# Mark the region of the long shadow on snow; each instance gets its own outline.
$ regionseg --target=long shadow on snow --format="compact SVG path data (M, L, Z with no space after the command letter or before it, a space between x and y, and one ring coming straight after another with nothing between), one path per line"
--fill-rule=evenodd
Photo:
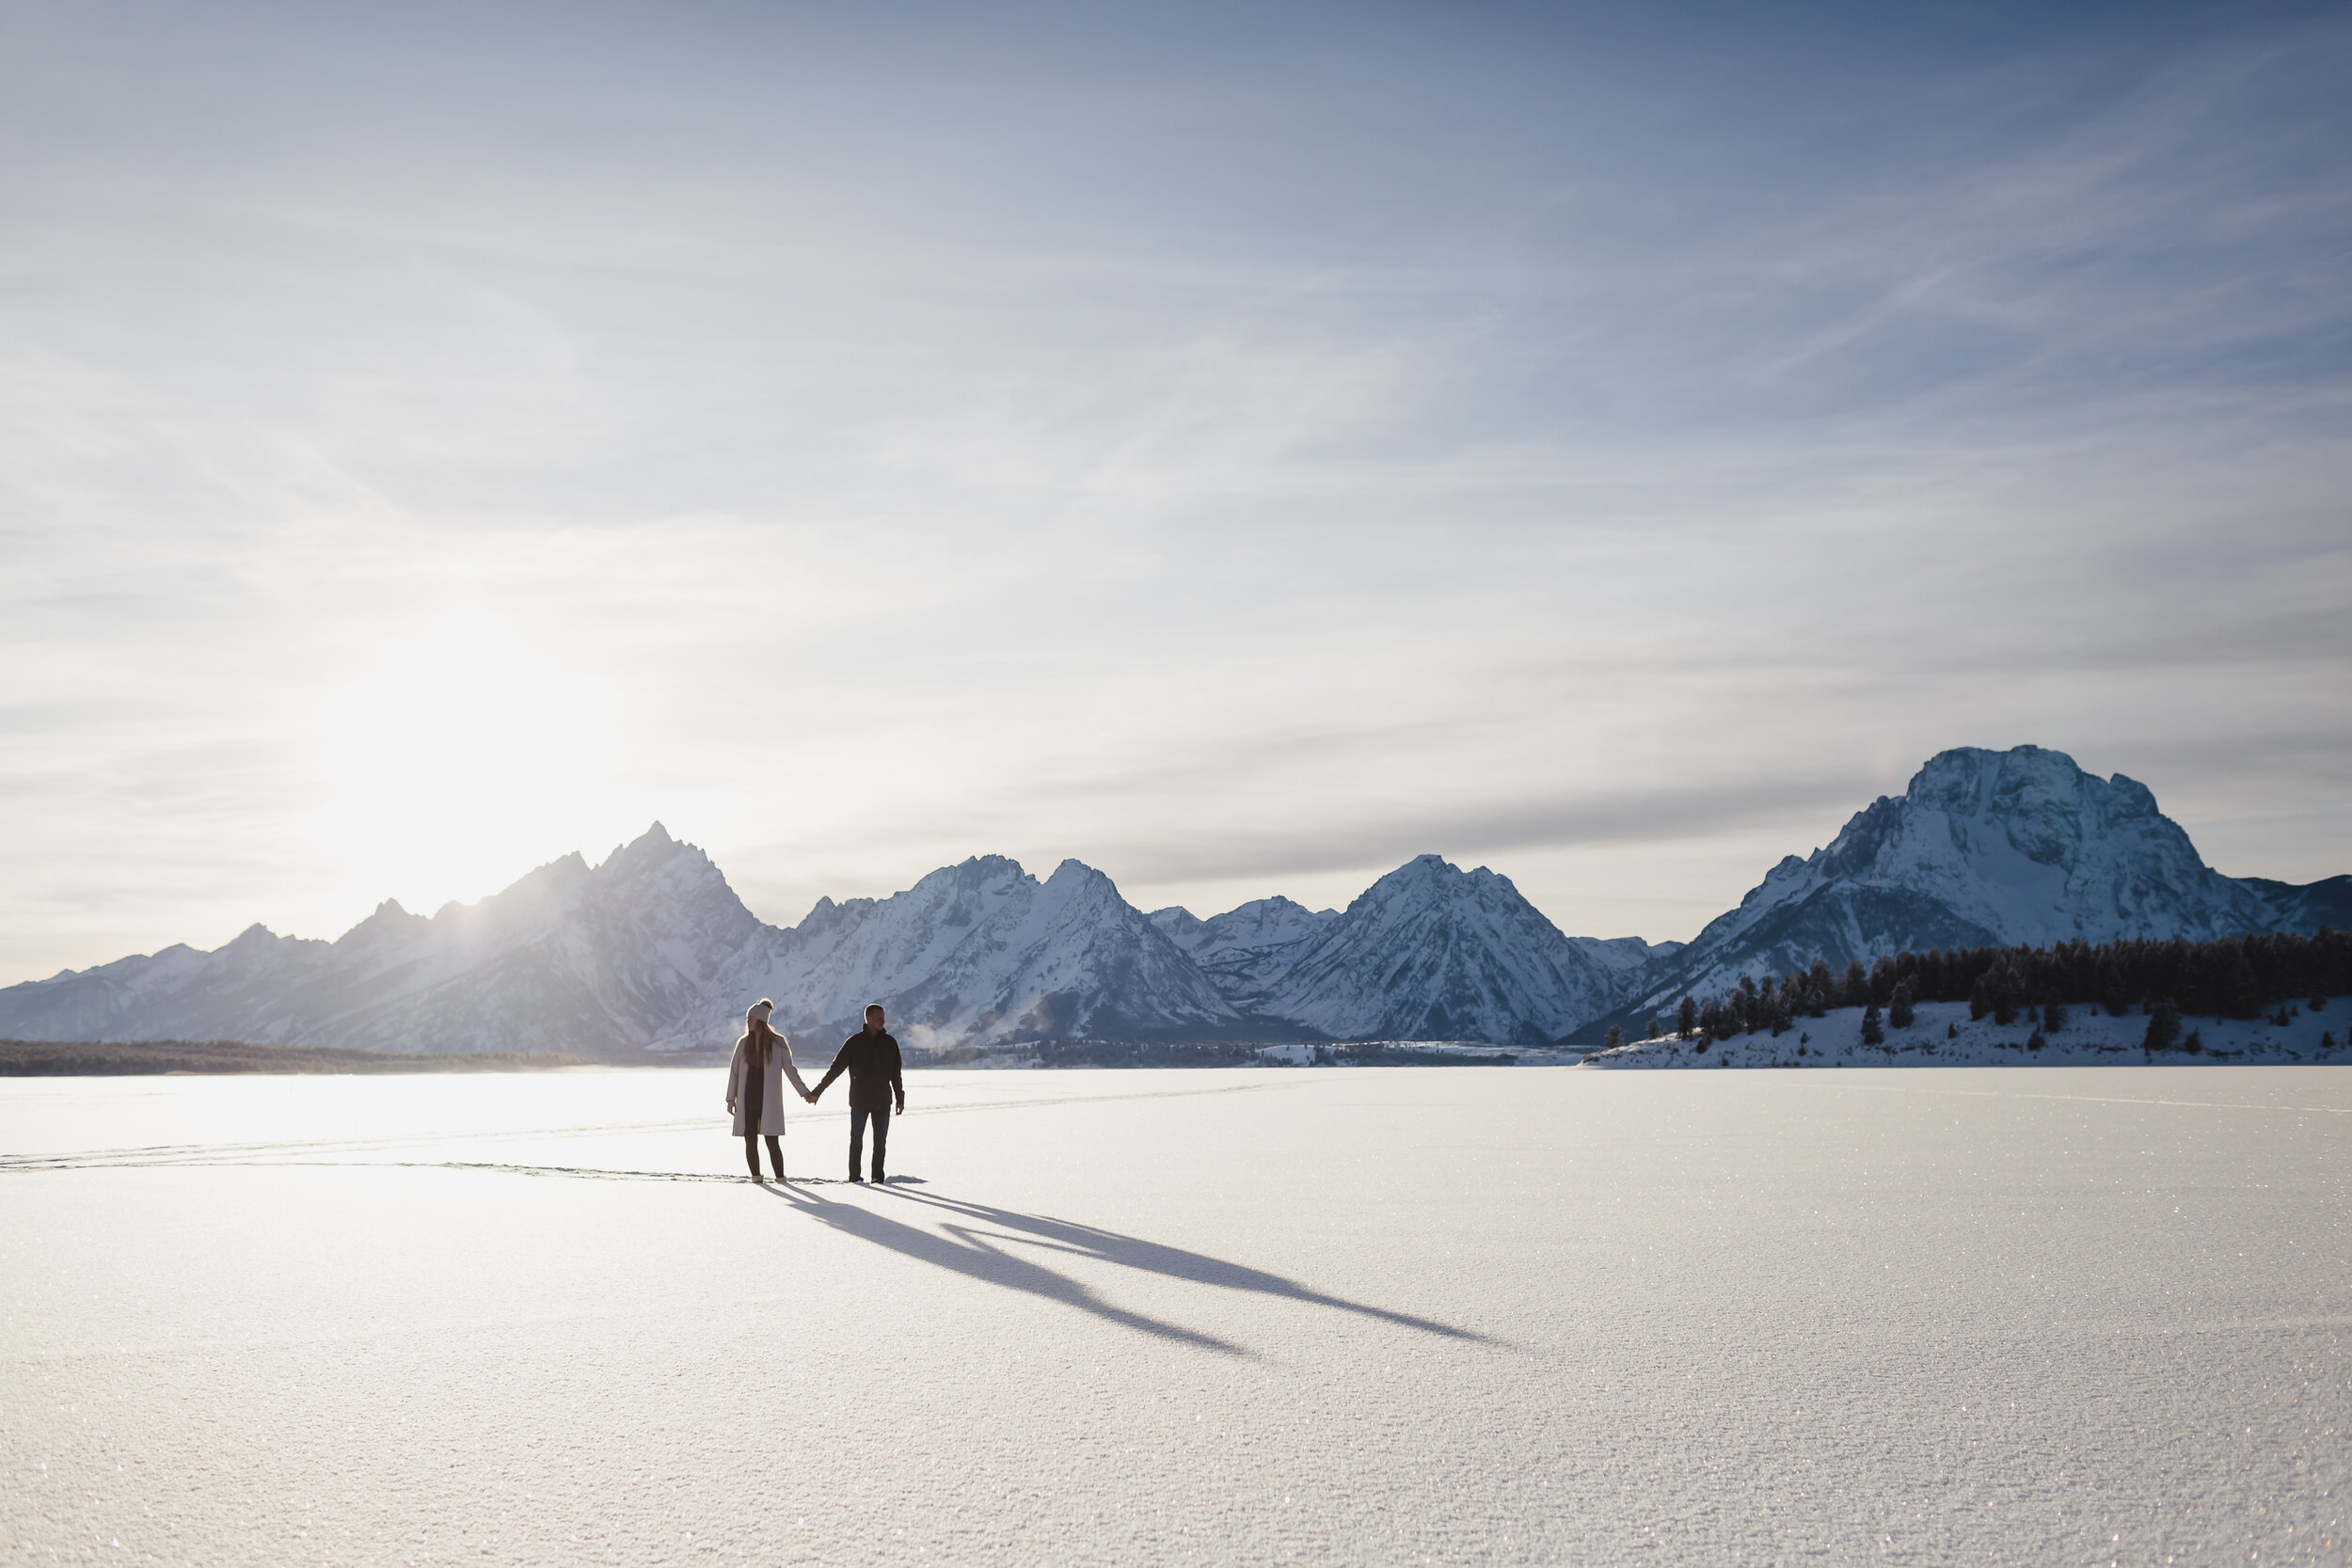
M1056 1300L1130 1328L1231 1354L1253 1354L1216 1338L1110 1305L1076 1280L1010 1253L1001 1243L1042 1248L1221 1288L1247 1291L1350 1312L1448 1338L1488 1343L1486 1337L1443 1323L1337 1297L1262 1271L1093 1227L885 1187L874 1190L945 1210L952 1214L1006 1227L993 1232L949 1222L936 1231L897 1221L858 1204L837 1203L789 1187L768 1190L793 1202L804 1212L847 1233L974 1278Z
M1136 1331L1231 1355L1246 1356L1254 1354L1217 1338L1113 1306L1075 1280L992 1246L992 1241L1018 1241L1017 1237L992 1237L959 1227L948 1227L949 1235L911 1226L854 1204L831 1201L781 1183L765 1188L769 1194L791 1200L802 1212L851 1235L907 1256L991 1284L1019 1290L1070 1306Z
M1313 1290L1290 1279L1199 1253L1144 1240L1092 1226L1039 1215L1028 1215L964 1200L884 1188L885 1193L1030 1234L1003 1238L1225 1289L1252 1291L1343 1310L1445 1338L1492 1343L1486 1336L1424 1318L1378 1307Z

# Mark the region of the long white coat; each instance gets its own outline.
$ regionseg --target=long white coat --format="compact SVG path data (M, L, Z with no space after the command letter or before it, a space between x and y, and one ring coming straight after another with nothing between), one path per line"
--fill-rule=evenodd
M745 1104L742 1092L748 1069L746 1047L739 1040L732 1057L725 1100L734 1106L734 1132L738 1135L757 1134L775 1135L785 1132L783 1081L788 1078L795 1094L805 1093L805 1086L793 1063L788 1041L780 1035L775 1045L770 1049L763 1077L761 1125L755 1129L745 1126Z

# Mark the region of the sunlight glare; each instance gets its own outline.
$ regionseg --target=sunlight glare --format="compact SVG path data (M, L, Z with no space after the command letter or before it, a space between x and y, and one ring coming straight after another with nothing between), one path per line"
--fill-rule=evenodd
M484 614L452 614L414 639L391 646L335 700L324 721L322 761L329 770L328 803L321 820L323 851L366 890L368 902L393 895L414 912L428 914L452 897L470 901L497 890L539 863L578 847L596 855L606 847L590 831L610 834L608 725L601 692L579 672L565 670L509 627Z

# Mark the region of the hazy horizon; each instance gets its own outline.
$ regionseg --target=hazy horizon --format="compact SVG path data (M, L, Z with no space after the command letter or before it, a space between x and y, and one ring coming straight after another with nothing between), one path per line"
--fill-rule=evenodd
M2038 744L2142 781L2220 871L2305 882L2352 868L2352 17L2314 7L1746 8L868 8L848 16L756 8L32 6L0 21L0 984L266 926L331 938L389 896L425 912L663 824L711 854L755 914L790 925L818 897L882 896L975 852L1098 866L1139 907L1344 901L1416 852L1494 867L1569 934L1681 939L1947 747Z
M668 823L657 819L639 832L624 836L600 853L580 846L517 870L512 877L478 897L453 898L436 906L411 907L392 895L387 895L385 899L371 907L371 911L386 901L396 903L410 912L431 916L452 905L470 905L511 888L518 881L558 861L577 856L593 870L637 840L658 830L673 840L708 854L707 847L701 844L691 834L675 832ZM1303 898L1277 887L1268 894L1259 894L1251 896L1263 897L1278 895L1291 897L1310 908L1326 908L1343 909L1371 885L1369 881L1363 887L1324 899ZM813 911L814 903L794 912L781 912L758 908L746 896L744 902L754 915L771 926L787 928L800 925ZM1572 937L1600 937L1606 939L1639 936L1654 943L1663 942L1686 942L1697 934L1696 928L1669 937L1660 937L1642 932L1573 930L1564 927L1563 933ZM1057 857L1040 862L1031 862L1017 856L1009 856L1025 874L1041 881L1050 877L1064 861L1082 857ZM256 924L271 929L277 934L332 941L346 933L350 925L333 931L293 931L272 927L269 921L257 919L238 927L239 933ZM827 893L818 895L819 900L829 899L837 903L859 897L887 898L907 890L918 878L910 879L906 884L882 892ZM1162 902L1136 899L1121 885L1121 892L1131 905L1148 912L1170 906ZM983 849L928 869L924 874L959 863L965 860L997 854L1001 852ZM1205 918L1225 911L1231 905L1219 904L1213 907L1191 908L1191 913ZM1719 914L1732 908L1749 888L1744 884L1738 892L1726 899L1724 908L1714 912ZM1790 852L1802 858L1827 845L1836 834L1825 836L1821 844ZM1308 878L1318 885L1328 884L1333 879L1327 874ZM1478 863L1466 858L1458 863L1461 870L1479 869ZM1506 866L1484 866L1514 881ZM713 863L723 876L729 869L713 855ZM202 949L218 946L218 942L188 944ZM743 895L743 891L729 875L728 879L739 897ZM1767 865L1758 867L1756 879L1760 880L1765 870L1771 868ZM1397 865L1405 864L1415 856L1407 855L1398 861ZM1384 875L1397 866L1391 866L1378 875ZM0 984L10 983L4 977L0 977ZM90 965L76 965L70 968L87 968ZM1418 851L1414 853L1435 853L1438 851ZM1839 826L1842 830L1845 819L1841 817ZM356 926L360 920L356 919L350 924ZM1118 884L1119 879L1115 876L1111 879ZM48 976L24 976L28 979ZM1454 857L1440 856L1452 862ZM125 957L133 955L115 955L111 957ZM102 958L93 962L109 961ZM1096 865L1096 871L1104 869Z

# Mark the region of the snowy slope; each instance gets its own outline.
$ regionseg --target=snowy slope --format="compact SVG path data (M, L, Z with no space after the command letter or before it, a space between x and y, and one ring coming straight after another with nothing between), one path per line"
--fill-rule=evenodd
M1422 855L1381 879L1302 948L1295 947L1257 1006L1270 1015L1342 1039L1427 1037L1532 1044L1552 1040L1609 1008L1621 993L1622 975L1586 949L1570 942L1503 878L1484 867L1466 874L1436 855Z
M274 936L258 925L214 953L181 947L0 990L0 1033L29 1039L213 1037L433 1053L499 1050L616 1051L691 1037L711 1023L710 986L769 930L748 912L706 855L673 840L659 825L592 870L577 852L541 867L501 893L472 905L451 904L427 920L389 901L334 943Z
M2029 1010L2004 1026L1989 1015L1972 1022L1965 1003L1922 1004L1910 1029L1883 1028L1883 1044L1867 1047L1860 1041L1861 1008L1832 1009L1822 1019L1802 1019L1779 1037L1763 1032L1713 1042L1705 1050L1669 1037L1638 1041L1584 1058L1584 1066L1606 1068L1740 1068L2220 1065L2230 1063L2352 1062L2352 1008L2340 1000L2317 1014L2296 1003L2283 1024L2269 1017L2250 1020L2181 1019L2182 1037L2197 1037L2198 1051L2144 1052L2148 1020L2136 1009L2114 1017L2096 1007L2070 1007L2067 1022L2037 1050L2028 1048L2038 1027Z
M1259 1033L1155 924L1124 901L1107 876L1071 859L1041 882L1009 859L990 855L931 873L911 889L883 900L822 901L798 927L778 933L768 967L741 974L739 993L773 996L784 1026L829 1036L850 1029L866 1003L880 1001L889 1009L894 1032L911 1045L938 1046L1051 1037L1129 1039L1223 1037Z
M1244 1007L1254 1006L1310 943L1341 915L1334 910L1311 911L1286 897L1278 896L1251 901L1203 921L1179 906L1154 911L1149 918L1178 947L1188 954L1227 997Z
M1609 939L1576 937L1567 940L1600 968L1626 984L1637 984L1644 973L1683 950L1687 943L1672 941L1652 943L1639 937Z
M2239 882L2262 899L2272 910L2273 929L2308 933L2323 927L2341 931L2352 927L2352 875L2342 875L2300 885L2256 878L2238 879Z
M1689 947L1648 975L1636 1008L1663 1007L1686 992L1706 995L1727 990L1740 974L1784 974L1821 958L1834 964L1907 949L2146 938L2201 940L2280 927L2281 909L2262 892L2208 868L2180 826L2162 815L2148 788L2120 774L2103 781L2059 752L2026 745L2002 753L1967 747L1940 753L1922 768L1900 799L1883 798L1851 818L1835 841L1807 859L1786 858L1732 911L1708 925Z

